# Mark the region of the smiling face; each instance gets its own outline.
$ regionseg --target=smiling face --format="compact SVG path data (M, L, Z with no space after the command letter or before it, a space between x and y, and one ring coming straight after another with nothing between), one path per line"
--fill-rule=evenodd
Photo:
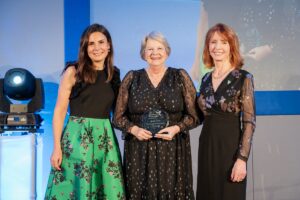
M211 38L209 42L209 52L214 62L214 63L219 62L230 62L230 46L228 41L222 36L217 32L215 32Z
M104 64L104 62L108 54L110 49L110 45L106 37L103 33L99 32L93 32L95 33L91 33L89 37L87 51L88 55L91 60L94 67L97 68L103 68Z
M149 65L150 66L161 67L165 66L165 62L168 57L167 50L166 52L166 47L160 42L152 39L148 39L145 47L144 54L144 58Z

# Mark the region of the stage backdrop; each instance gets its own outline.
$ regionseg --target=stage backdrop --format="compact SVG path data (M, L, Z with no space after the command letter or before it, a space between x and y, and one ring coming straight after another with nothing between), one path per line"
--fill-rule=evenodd
M287 0L283 1L277 0L254 0L250 1L234 0L221 1L217 0L202 0L200 6L199 31L197 45L197 50L199 50L196 55L195 62L192 69L192 75L195 79L199 80L206 71L201 61L201 55L204 43L205 34L209 27L221 22L231 26L237 33L240 40L240 48L245 60L245 68L253 73L255 80L255 88L258 90L300 90L300 73L298 61L298 52L300 52L300 36L300 0Z

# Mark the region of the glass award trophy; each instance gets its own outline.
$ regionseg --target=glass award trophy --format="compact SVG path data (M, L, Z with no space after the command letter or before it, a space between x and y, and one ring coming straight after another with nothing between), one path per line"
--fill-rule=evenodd
M162 129L168 126L169 124L169 118L168 113L160 109L153 109L143 114L142 117L141 123L142 127L143 128L151 132L153 136L154 137L156 133L157 133Z

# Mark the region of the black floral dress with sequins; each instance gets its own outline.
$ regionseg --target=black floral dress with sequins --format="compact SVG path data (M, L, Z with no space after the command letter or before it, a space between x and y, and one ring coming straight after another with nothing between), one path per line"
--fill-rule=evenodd
M232 168L237 158L247 161L249 156L252 139L255 127L255 110L254 95L253 76L248 72L244 70L232 70L220 84L215 92L212 84L212 73L210 72L203 77L198 100L198 104L204 115L205 116L199 142L197 194L197 199L202 200L241 200L246 199L246 179L241 182L232 182L230 179Z
M191 156L190 139L188 130L196 126L198 122L198 118L195 109L196 91L192 82L186 71L169 67L157 87L152 84L145 69L129 72L122 81L116 106L114 124L123 131L125 141L124 158L124 167L126 191L128 199L132 199L136 200L147 199L151 200L160 199L180 200L181 199L194 199ZM134 125L141 127L141 121L143 113L158 107L169 113L169 126L176 125L180 126L180 132L170 141L158 139L151 139L147 141L139 141L135 136L126 132Z

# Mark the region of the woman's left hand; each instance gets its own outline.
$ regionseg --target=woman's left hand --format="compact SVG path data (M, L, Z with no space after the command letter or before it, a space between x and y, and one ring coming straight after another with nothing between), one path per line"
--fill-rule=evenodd
M232 169L231 178L232 181L235 182L240 182L244 180L245 178L247 173L246 168L246 162L240 159L237 159Z
M169 141L173 139L173 138L180 130L179 126L175 125L173 126L167 127L159 131L155 136L155 138L159 138L165 140L169 140Z

